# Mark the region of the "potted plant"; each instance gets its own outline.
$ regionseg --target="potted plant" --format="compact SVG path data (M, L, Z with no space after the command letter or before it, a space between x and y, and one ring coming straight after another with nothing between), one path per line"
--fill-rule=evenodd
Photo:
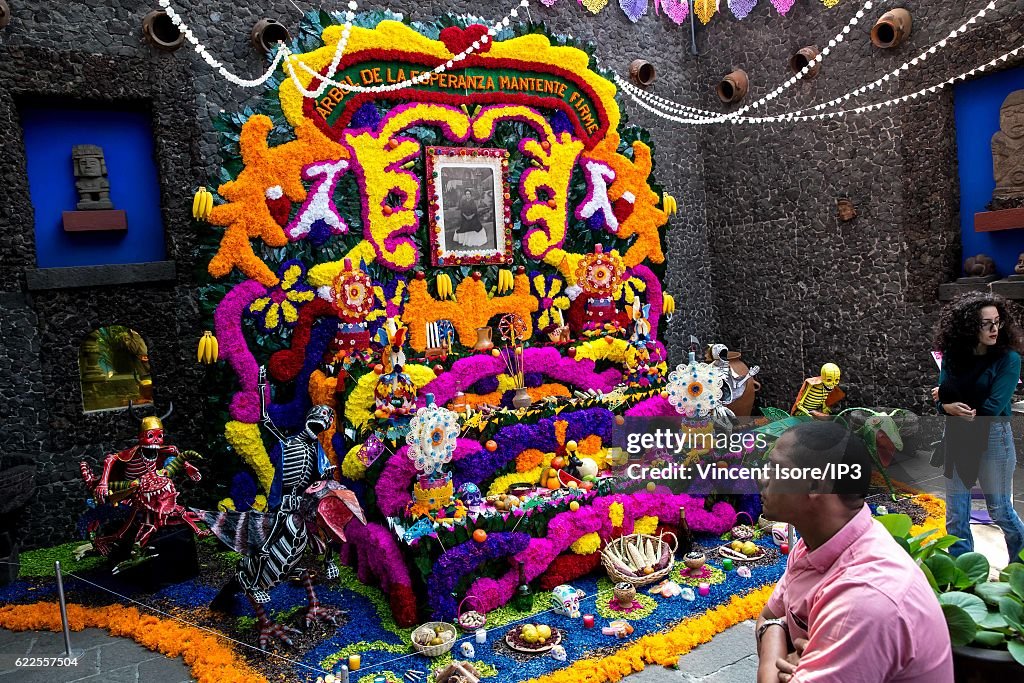
M972 551L955 558L946 551L959 539L951 535L936 537L936 529L910 537L912 522L906 514L891 514L876 517L911 556L922 570L935 591L945 617L953 649L955 680L959 683L1020 680L1024 666L1024 564L1014 561L1000 573L997 580L990 580L990 564L984 555Z

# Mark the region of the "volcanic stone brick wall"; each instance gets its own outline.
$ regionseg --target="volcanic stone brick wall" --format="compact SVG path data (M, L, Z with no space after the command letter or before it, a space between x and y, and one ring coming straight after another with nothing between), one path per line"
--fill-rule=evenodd
M937 372L929 353L933 324L938 312L937 286L959 275L959 203L952 91L906 105L817 123L708 126L701 140L704 163L708 238L713 256L715 296L722 340L762 367L763 401L788 408L803 377L817 374L822 362L839 363L851 405L894 405L923 408ZM939 41L988 2L938 2L907 0L879 3L827 58L817 79L795 84L766 111L780 113L824 102L873 81ZM751 81L748 103L768 93L791 75L786 62L797 49L815 43L823 47L846 23L862 3L849 0L828 11L797 6L782 19L763 2L747 20L722 22L698 37L703 56L696 88L705 109L723 109L711 89L732 68L744 68ZM880 101L927 86L979 65L1020 44L1024 22L1024 2L1009 0L942 52L858 102ZM893 51L873 48L868 30L886 8L905 6L913 14L913 34ZM836 199L849 197L860 215L846 224L837 218Z
M194 416L202 398L203 372L193 360L199 329L193 272L198 268L188 211L192 189L207 182L219 165L217 139L210 122L216 114L254 104L253 92L233 87L215 74L187 47L169 55L152 49L141 37L142 17L157 4L146 0L12 0L13 22L0 32L0 124L5 144L0 147L0 256L5 276L0 284L0 448L33 456L39 464L38 494L33 505L29 545L41 545L71 538L86 495L76 465L82 458L97 463L104 453L131 444L135 423L122 413L83 414L78 377L78 348L86 334L105 324L126 324L141 333L149 345L157 405L162 411L172 399L177 407L167 425L173 441L185 447L200 447L200 430ZM19 97L41 95L83 100L147 102L151 107L162 188L161 198L169 258L178 264L175 283L90 287L27 293L26 271L35 267L34 232L16 104ZM676 350L691 332L710 339L716 328L710 288L711 263L704 227L704 175L699 140L694 130L670 125L659 119L637 120L651 131L656 144L656 178L677 197L681 210L669 230L669 290L677 295L679 313L667 331ZM624 74L633 58L682 53L682 32L650 17L635 26L612 7L595 19L575 3L564 1L554 9L523 10L520 19L546 22L551 29L598 42L604 65ZM258 18L276 18L295 33L300 15L292 1L183 0L175 4L203 41L236 73L250 76L264 71L265 61L250 45L249 32ZM429 19L447 11L479 14L494 21L511 8L509 1L408 4L411 19ZM673 70L668 59L658 63L660 92L687 102L696 66ZM300 3L299 8L344 8L345 3ZM362 4L362 10L380 9L384 5Z

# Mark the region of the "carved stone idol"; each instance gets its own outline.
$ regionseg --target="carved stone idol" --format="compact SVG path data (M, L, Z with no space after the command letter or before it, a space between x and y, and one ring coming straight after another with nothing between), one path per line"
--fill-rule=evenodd
M1003 103L1000 112L1000 130L992 137L993 168L996 185L993 195L992 209L996 210L1010 208L1024 207L1024 90L1019 90L1010 94Z
M102 148L95 145L75 145L72 150L75 184L79 199L77 206L77 210L108 210L114 208L110 198L110 185L107 176L107 169Z

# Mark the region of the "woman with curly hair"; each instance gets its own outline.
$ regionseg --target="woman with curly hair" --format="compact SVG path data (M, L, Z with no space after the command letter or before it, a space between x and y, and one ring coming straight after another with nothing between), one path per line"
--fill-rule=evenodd
M954 556L973 550L973 538L970 531L971 489L979 480L991 518L1003 530L1011 563L1024 548L1024 525L1013 507L1012 487L1016 456L1010 421L1012 397L1020 376L1021 366L1022 334L1012 317L1003 298L983 292L974 292L962 296L945 307L937 328L936 346L943 356L938 386L933 392L940 415L947 416L944 436L946 491L946 523L948 532L962 539L949 549Z

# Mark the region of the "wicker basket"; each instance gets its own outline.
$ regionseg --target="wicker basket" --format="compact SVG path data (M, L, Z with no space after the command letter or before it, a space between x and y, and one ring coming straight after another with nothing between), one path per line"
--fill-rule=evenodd
M753 520L749 514L744 511L736 513L735 524L730 533L733 540L737 540L744 541L753 540L756 534ZM751 524L739 524L740 515L745 515Z
M411 635L412 643L415 650L421 654L428 657L437 657L450 651L453 647L458 637L458 634L455 626L445 622L428 622L416 628ZM423 645L419 643L418 636L428 633L436 636L436 627L440 627L449 636L444 643L437 645Z
M678 540L674 534L667 532L673 539L674 543L670 546L661 537L637 534L620 537L608 543L601 554L602 563L613 581L629 583L635 586L641 586L649 584L668 576L674 565L674 555L678 546ZM671 555L667 565L647 575L631 576L621 571L613 557L610 551L614 551L625 558L631 557L626 549L628 545L636 545L642 542L653 544L654 551L660 558L665 547L669 547ZM643 569L634 567L635 561L628 564L630 569Z
M469 599L479 602L475 596L467 595L459 604L457 612L457 623L463 630L471 632L484 627L487 621L486 614L474 610L462 611L463 606ZM474 614L478 616L477 623L473 623Z

